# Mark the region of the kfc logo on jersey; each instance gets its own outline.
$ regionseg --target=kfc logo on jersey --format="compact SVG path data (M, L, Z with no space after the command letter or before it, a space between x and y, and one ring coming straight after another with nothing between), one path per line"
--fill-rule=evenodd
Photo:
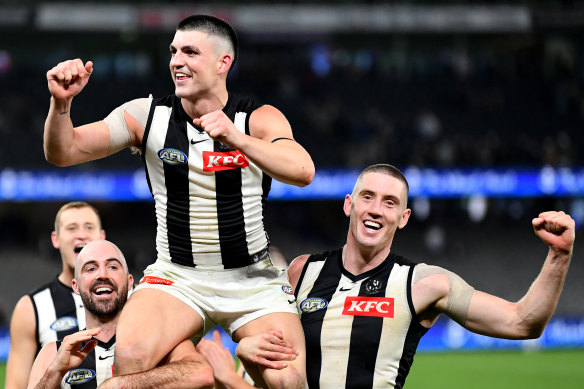
M394 316L394 298L382 297L374 297L353 296L349 297L346 297L344 307L342 314L344 315L361 316L371 316L393 318Z
M245 156L239 151L235 150L236 151L218 152L203 151L203 171L218 171L249 167L249 162Z

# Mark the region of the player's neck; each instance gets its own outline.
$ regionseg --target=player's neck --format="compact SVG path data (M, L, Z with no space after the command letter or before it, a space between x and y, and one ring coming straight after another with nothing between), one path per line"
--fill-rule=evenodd
M114 318L102 319L97 317L90 313L86 309L86 328L89 329L99 327L101 327L101 331L95 338L103 342L107 342L115 335L116 331L117 322L119 317L119 312Z
M380 249L365 247L360 247L352 242L348 242L343 248L342 256L344 268L352 274L357 276L375 268L385 261L390 252L391 245L387 245Z
M72 280L74 276L73 272L67 267L65 266L62 271L59 275L58 278L60 282L69 287L73 286L72 285Z
M208 113L223 109L227 103L228 99L228 93L226 89L213 93L209 93L203 96L196 98L185 98L181 99L181 103L186 113L192 118L198 118Z

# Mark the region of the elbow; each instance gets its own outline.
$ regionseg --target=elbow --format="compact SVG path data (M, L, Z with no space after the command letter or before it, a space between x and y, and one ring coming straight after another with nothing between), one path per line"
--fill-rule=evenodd
M307 186L312 183L313 180L315 175L315 169L313 164L310 168L303 168L301 173L299 177L300 178L296 186L303 187Z
M49 152L46 148L44 152L46 161L53 165L57 166L58 167L64 167L72 165L64 158L60 157L54 153Z

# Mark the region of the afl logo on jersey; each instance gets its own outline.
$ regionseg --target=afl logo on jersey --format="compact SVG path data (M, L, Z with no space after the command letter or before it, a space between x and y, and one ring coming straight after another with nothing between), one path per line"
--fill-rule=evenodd
M282 289L286 294L291 295L294 293L293 288L291 286L287 285L282 285Z
M327 301L321 298L315 297L311 297L302 301L300 305L300 310L304 313L309 313L314 312L325 309L327 307L328 303Z
M179 150L172 148L161 149L158 153L158 157L165 163L171 165L180 165L185 164L188 162L186 154Z
M70 385L79 385L87 382L93 379L96 375L95 371L90 369L80 368L78 369L74 369L69 371L65 377L65 382Z
M60 318L53 322L50 326L51 330L57 332L61 331L65 331L76 328L78 325L76 318L68 316L65 316Z

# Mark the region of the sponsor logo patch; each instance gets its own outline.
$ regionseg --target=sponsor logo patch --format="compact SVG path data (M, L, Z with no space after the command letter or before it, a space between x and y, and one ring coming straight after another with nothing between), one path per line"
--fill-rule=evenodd
M65 378L65 382L71 385L79 385L87 382L95 378L96 375L94 371L90 369L81 368L77 369L70 370L67 374Z
M282 289L286 294L293 295L294 291L292 287L288 285L282 285Z
M174 281L152 276L145 276L141 279L140 284L146 283L151 284L171 285L174 284Z
M50 326L51 330L57 332L61 331L65 331L76 328L78 325L76 318L69 316L64 316L54 321Z
M218 171L249 167L249 162L245 156L239 151L235 150L236 151L219 152L203 151L203 171Z
M344 315L363 316L372 316L394 318L394 298L382 297L375 297L349 296L351 297L346 297L344 307L342 314Z
M158 151L158 157L165 163L171 165L180 165L185 164L188 162L186 154L179 150L172 148L165 148Z
M321 298L315 297L311 297L302 301L300 305L300 310L304 313L309 313L325 309L329 302Z

